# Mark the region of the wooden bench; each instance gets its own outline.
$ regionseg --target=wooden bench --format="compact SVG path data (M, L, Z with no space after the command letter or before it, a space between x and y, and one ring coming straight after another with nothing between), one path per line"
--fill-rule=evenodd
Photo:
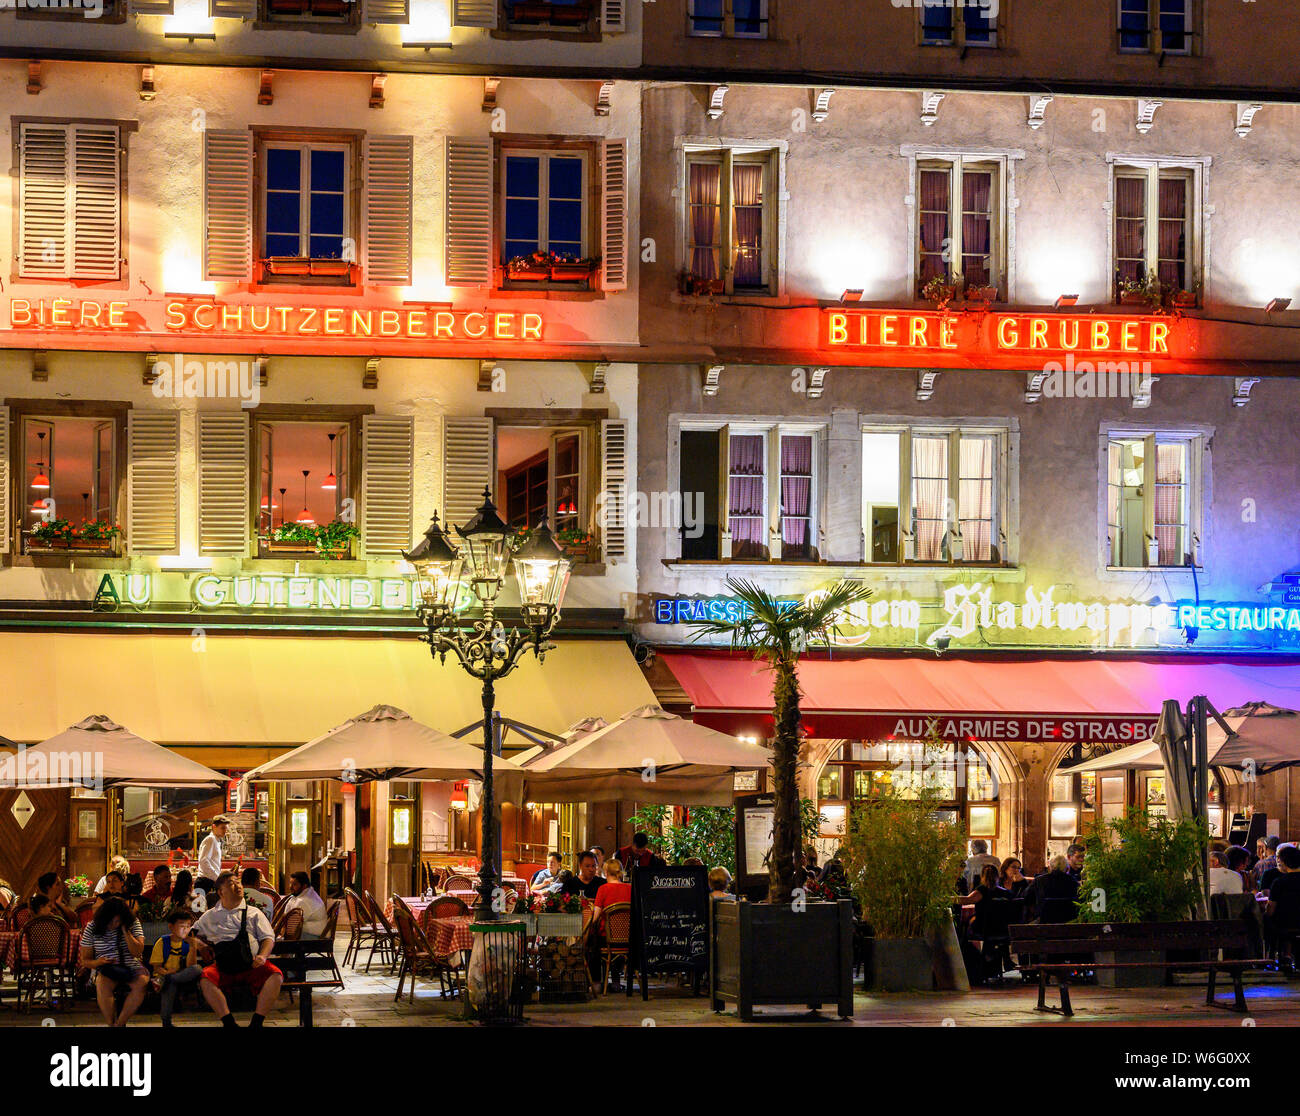
M333 941L329 939L277 939L269 959L284 973L282 991L297 991L299 995L299 1022L301 1027L313 1027L313 993L316 989L329 988L343 989L344 985L333 955Z
M1241 975L1244 970L1270 967L1267 959L1219 958L1219 950L1246 954L1248 945L1247 926L1236 920L1159 923L1024 924L1010 926L1012 948L1021 958L1021 973L1038 973L1038 1011L1049 1011L1072 1016L1069 988L1071 974L1087 970L1141 968L1208 972L1206 1004L1245 1013L1247 1009ZM1210 956L1204 960L1120 961L1098 961L1094 955L1151 951L1190 951ZM1231 975L1235 1000L1231 1004L1216 1000L1216 974L1221 971ZM1061 1002L1059 1009L1044 1002L1050 976L1057 976Z

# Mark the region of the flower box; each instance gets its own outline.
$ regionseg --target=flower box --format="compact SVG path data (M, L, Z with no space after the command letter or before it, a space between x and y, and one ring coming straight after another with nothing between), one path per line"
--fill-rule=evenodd
M305 552L314 553L314 546L311 542L303 541L290 541L267 539L263 541L267 550L272 553L286 553L301 554Z
M535 920L536 935L543 937L576 937L582 934L582 915L580 911L572 913L557 912L553 913L540 913L531 917Z
M1119 300L1121 305L1130 306L1140 306L1149 305L1150 300L1148 296L1144 291L1138 290L1126 290L1120 292L1120 296Z
M578 262L553 264L550 269L550 280L556 282L590 281L595 269L592 263Z
M266 277L284 278L288 277L352 279L355 265L347 260L272 257L261 261Z
M998 300L998 289L992 286L968 287L965 292L965 298L968 303L991 303Z
M551 277L551 269L547 267L528 267L508 270L507 275L510 282L548 282Z
M28 545L30 550L65 550L69 549L70 541L67 537L61 537L49 539L45 539L30 537Z
M1181 290L1173 293L1171 300L1173 305L1180 308L1195 308L1197 305L1197 296L1195 292L1185 290Z
M102 553L111 553L114 547L114 540L110 538L75 538L71 541L70 549Z

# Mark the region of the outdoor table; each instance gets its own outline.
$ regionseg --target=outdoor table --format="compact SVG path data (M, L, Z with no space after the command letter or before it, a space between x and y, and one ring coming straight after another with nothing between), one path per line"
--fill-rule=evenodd
M283 973L285 983L302 982L295 987L299 997L299 1026L309 1028L313 1026L312 996L315 986L343 988L342 980L337 979L332 940L314 938L288 939L276 938L269 960Z
M426 935L434 956L440 959L449 959L453 953L471 951L473 946L473 935L469 929L474 921L473 916L454 916L450 917L427 919Z

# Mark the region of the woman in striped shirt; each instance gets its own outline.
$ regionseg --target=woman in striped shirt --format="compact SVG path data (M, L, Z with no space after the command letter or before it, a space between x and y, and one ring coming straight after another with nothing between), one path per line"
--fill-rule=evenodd
M143 930L140 921L132 914L124 901L114 896L108 896L101 903L82 933L80 948L80 964L94 973L97 999L101 1012L109 1026L124 1026L143 1001L148 985L148 972L141 959L144 948ZM114 995L119 985L128 991L119 1013L116 1009Z

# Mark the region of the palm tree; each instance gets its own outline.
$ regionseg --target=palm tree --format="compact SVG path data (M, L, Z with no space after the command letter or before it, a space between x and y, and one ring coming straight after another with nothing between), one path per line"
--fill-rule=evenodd
M695 624L694 640L710 635L729 635L733 648L750 650L756 659L766 660L773 670L774 734L772 739L775 797L773 843L769 866L770 877L769 902L789 903L795 883L795 871L803 862L799 799L796 776L799 749L800 693L796 668L800 656L811 641L829 642L830 636L838 632L844 610L868 598L872 591L860 583L841 580L829 589L797 602L780 601L750 580L727 578L729 594L741 604L743 616L735 621L713 620Z

